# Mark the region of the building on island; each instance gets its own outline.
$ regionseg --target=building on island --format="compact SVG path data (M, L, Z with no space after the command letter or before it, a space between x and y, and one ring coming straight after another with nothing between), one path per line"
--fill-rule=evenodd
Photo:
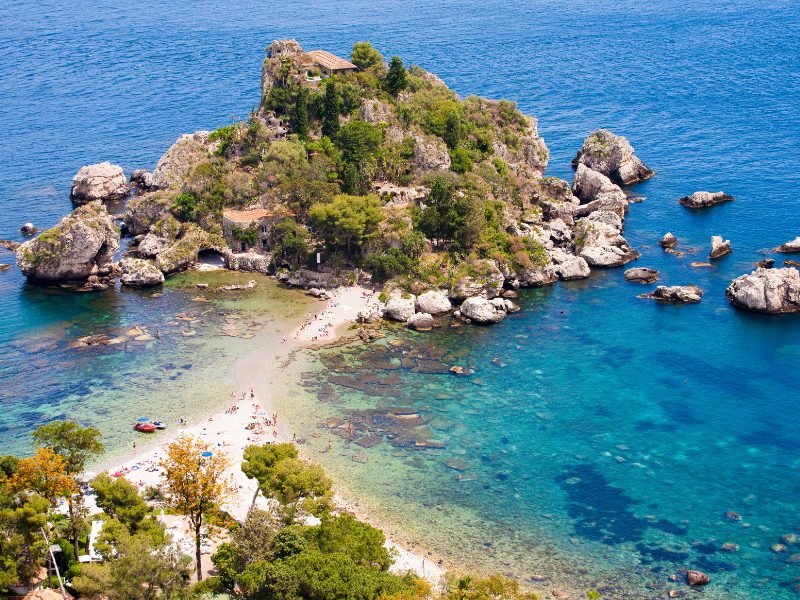
M299 72L310 77L312 73L317 72L324 77L339 74L356 72L358 68L352 63L345 59L323 50L304 51L296 40L290 39L273 41L268 50L268 59L274 61L278 64L285 60L292 61Z
M274 226L283 219L294 216L293 212L284 206L276 206L268 208L255 208L243 210L237 210L227 209L223 211L222 225L224 238L228 245L234 253L252 252L265 253L271 249L271 236Z
M354 64L344 59L324 50L315 50L305 53L310 58L312 63L324 76L330 76L335 74L356 72L357 68Z

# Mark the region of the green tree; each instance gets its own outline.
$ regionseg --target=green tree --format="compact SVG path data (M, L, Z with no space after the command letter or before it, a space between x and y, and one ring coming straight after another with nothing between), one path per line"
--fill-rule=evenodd
M396 56L391 59L388 71L384 80L384 85L386 89L391 95L396 96L400 92L406 88L408 84L407 73L402 61L399 57Z
M342 151L343 160L348 163L354 164L358 164L373 156L377 150L382 140L382 137L380 129L364 121L354 119L341 128L337 141Z
M139 494L137 488L123 477L113 478L104 473L94 478L91 482L92 489L94 490L96 503L106 514L124 524L134 534L150 511L143 498Z
M369 41L362 41L354 43L351 54L351 62L357 66L361 70L365 70L382 63L383 57L379 51L375 49Z
M224 588L228 590L233 590L237 576L250 564L259 561L268 559L272 556L273 542L279 526L271 513L253 508L249 512L245 521L232 529L230 542L222 544L211 558L212 562L216 566Z
M17 496L13 498L4 489L0 494L0 589L4 589L16 582L29 584L45 563L47 558L47 545L41 533L42 529L47 527L51 506L48 500L38 495Z
M349 256L352 252L354 247L360 249L363 244L377 235L379 224L383 218L380 199L374 194L367 196L353 196L341 194L334 197L333 201L329 203L320 203L312 206L309 212L309 219L312 225L331 246L345 248Z
M171 210L176 216L185 221L196 221L198 216L198 206L197 197L192 192L183 192L175 197L172 203Z
M85 469L87 462L102 455L105 449L103 444L101 431L92 427L82 427L74 421L55 421L48 424L42 425L33 432L32 436L37 446L49 449L64 458L66 462L66 471L73 479L81 475ZM80 492L80 488L76 483L75 488L79 493L67 496L73 544L76 560L79 555L79 536L80 530L85 520L85 510L83 504L83 496Z
M342 515L336 516L324 515L319 526L307 528L311 540L322 553L340 553L345 554L356 563L383 571L387 571L393 561L389 552L384 545L386 540L383 532L349 515Z
M300 89L297 95L294 108L292 115L292 131L296 134L303 140L308 139L308 94L306 90Z
M276 224L272 230L272 240L271 245L277 262L296 268L302 265L307 261L310 251L309 234L307 228L288 217Z
M463 148L458 148L450 152L451 160L451 169L457 173L464 173L472 170L473 166L473 162L469 152Z
M467 250L477 242L486 226L484 212L481 204L471 192L458 190L454 177L443 175L436 175L428 179L429 193L425 201L426 206L417 219L417 228L431 239L450 243L455 250Z
M340 128L339 119L339 115L341 107L341 101L338 93L335 79L330 78L326 83L322 119L322 134L332 139L336 139L338 133Z

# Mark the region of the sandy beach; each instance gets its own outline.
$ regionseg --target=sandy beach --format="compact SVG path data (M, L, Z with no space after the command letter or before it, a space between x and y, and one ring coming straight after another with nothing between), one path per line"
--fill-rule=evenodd
M297 367L303 350L335 342L345 335L354 323L359 312L378 305L377 295L365 288L355 286L335 290L329 299L312 308L301 323L285 322L286 331L274 335L256 350L238 359L232 366L231 375L235 385L225 410L198 420L196 415L185 415L183 424L168 423L167 436L162 431L157 445L152 445L144 433L138 447L123 462L102 468L110 474L125 477L142 491L161 482L161 471L157 464L165 455L165 447L179 436L190 435L206 442L212 452L224 453L230 466L227 472L233 492L222 507L238 520L243 520L254 502L257 507L265 508L269 505L263 495L256 496L257 482L246 477L240 470L244 449L249 445L292 441L295 433L273 410L270 398L283 392L287 369ZM435 584L440 583L445 570L434 561L387 538L387 546L395 550L395 563L391 570L398 573L411 571ZM337 510L352 512L376 526L380 526L337 494ZM181 537L180 525L171 518L170 528L177 537ZM209 555L215 550L213 544L203 550Z

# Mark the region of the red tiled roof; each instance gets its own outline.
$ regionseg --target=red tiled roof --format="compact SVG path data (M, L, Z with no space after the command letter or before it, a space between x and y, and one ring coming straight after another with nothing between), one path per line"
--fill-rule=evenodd
M331 53L323 50L314 50L307 53L316 64L330 70L337 70L358 69L355 65L350 62Z

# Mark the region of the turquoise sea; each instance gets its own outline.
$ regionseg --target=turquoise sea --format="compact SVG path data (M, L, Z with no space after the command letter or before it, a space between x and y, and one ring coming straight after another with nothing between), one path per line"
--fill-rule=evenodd
M800 579L800 472L800 317L767 317L736 312L724 298L725 286L779 244L800 235L799 175L795 164L800 138L800 7L789 1L587 2L328 2L85 2L12 0L0 5L0 238L21 239L17 228L26 221L49 227L70 210L69 180L81 165L108 159L131 169L151 166L180 133L223 125L256 105L263 48L274 38L295 37L304 45L346 54L354 40L369 39L387 55L397 54L438 74L459 93L511 98L536 118L552 154L548 174L571 180L570 160L588 132L602 126L626 136L657 176L632 190L645 197L626 219L626 239L643 254L637 264L659 269L668 284L696 283L707 293L699 306L663 306L635 297L645 289L623 281L621 269L595 273L588 281L523 293L523 311L492 328L447 328L432 334L397 333L367 351L359 347L322 353L304 381L308 394L281 401L308 450L357 498L396 530L456 563L511 573L543 593L569 579L600 589L606 598L658 598L685 585L669 580L680 568L700 568L712 576L705 598L795 598ZM0 452L25 451L27 432L48 418L67 415L105 426L117 451L129 443L128 419L155 406L199 414L224 403L226 364L255 342L216 335L232 315L257 330L293 306L293 296L268 288L257 304L194 302L193 280L174 280L159 297L132 292L79 295L27 286L17 270L0 274ZM135 324L157 329L180 313L206 311L207 336L173 335L167 344L79 354L66 347L80 335L119 331ZM736 201L704 212L688 212L676 199L700 189L733 193ZM735 252L709 269L689 265L706 259L711 234L731 239ZM678 235L685 256L665 255L656 243L667 230ZM441 371L454 363L470 366L476 374L462 379ZM355 440L343 439L342 421L357 424ZM419 448L423 439L442 448ZM13 258L0 250L0 263Z

